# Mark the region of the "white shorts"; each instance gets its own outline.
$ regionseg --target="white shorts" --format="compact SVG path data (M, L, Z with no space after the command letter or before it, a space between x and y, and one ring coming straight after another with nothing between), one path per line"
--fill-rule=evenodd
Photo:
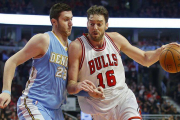
M64 117L61 109L50 109L46 108L43 106L37 101L24 97L21 96L18 101L17 104L17 112L19 120L64 120Z
M108 113L104 114L98 114L92 115L93 119L94 120L142 120L142 119L139 107L138 106L137 101L133 92L129 89L127 93L122 96L121 99L116 107L110 110Z

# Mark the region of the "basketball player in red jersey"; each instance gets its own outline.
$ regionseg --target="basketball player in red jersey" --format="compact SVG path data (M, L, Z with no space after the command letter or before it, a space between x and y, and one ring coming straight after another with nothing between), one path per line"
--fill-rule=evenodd
M78 85L85 80L89 80L94 83L98 87L102 87L104 90L105 99L98 99L91 97L84 97L78 96L78 100L82 111L93 116L94 120L141 120L142 118L140 114L138 105L134 94L127 86L125 82L125 78L124 69L120 54L119 56L120 51L124 52L128 56L140 64L148 67L158 61L159 56L165 45L153 51L149 51L145 52L136 47L131 45L128 40L118 33L115 32L107 33L104 31L108 29L108 11L104 7L100 6L93 6L87 10L88 19L87 26L88 30L88 34L84 34L84 35L78 38L70 44L69 49L69 58L68 81L68 85L67 89L70 94L75 94L79 92ZM171 43L177 45L177 43Z

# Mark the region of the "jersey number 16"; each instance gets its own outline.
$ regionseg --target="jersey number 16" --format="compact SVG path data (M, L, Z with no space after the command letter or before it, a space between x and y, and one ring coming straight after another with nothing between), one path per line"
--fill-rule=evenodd
M110 88L111 87L116 85L116 77L114 75L114 70L110 70L105 73L106 75L107 80L107 84ZM101 86L103 88L105 88L105 84L103 82L103 78L102 73L100 73L97 75L97 79L99 79L99 83L98 87Z

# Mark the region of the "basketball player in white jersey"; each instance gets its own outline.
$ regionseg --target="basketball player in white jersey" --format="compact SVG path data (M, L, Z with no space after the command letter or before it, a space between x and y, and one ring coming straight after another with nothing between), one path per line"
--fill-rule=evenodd
M97 87L102 87L104 90L105 99L97 99L90 97L78 97L79 104L82 111L93 116L94 120L140 120L142 119L137 102L135 96L131 90L127 86L125 82L125 77L124 70L120 54L120 51L124 52L128 56L140 64L148 67L158 61L159 56L161 52L164 48L164 46L153 51L149 51L145 52L130 44L127 39L118 33L115 32L107 33L104 31L108 29L108 11L104 7L95 5L87 10L88 20L87 24L88 32L87 34L84 34L71 43L69 47L69 58L68 81L68 85L67 89L70 94L77 94L80 90L77 86L85 80L89 80L93 82Z
M26 45L26 46L14 55L7 60L5 66L4 70L3 87L2 93L0 95L0 108L5 108L9 103L11 99L11 87L13 76L14 76L15 68L19 65L32 58L33 59L32 66L29 79L27 82L26 87L22 95L19 99L17 105L17 113L20 120L52 120L62 120L64 119L61 108L61 105L65 103L67 95L66 89L67 83L67 71L68 55L67 48L70 41L67 37L71 34L72 26L72 17L73 17L71 8L67 5L63 3L58 3L53 5L50 11L50 18L52 25L52 30L44 33L33 36ZM79 89L84 90L90 92L90 93L94 91L95 87L90 81L86 80L79 87ZM89 85L94 86L93 88L87 86ZM94 97L99 97L95 94ZM93 96L95 92L91 94Z

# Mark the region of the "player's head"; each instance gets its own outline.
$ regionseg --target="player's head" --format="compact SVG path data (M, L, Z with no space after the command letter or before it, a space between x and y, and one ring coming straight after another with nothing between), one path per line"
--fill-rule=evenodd
M89 33L91 39L95 41L99 41L102 40L102 39L104 35L106 29L107 31L108 27L108 19L109 17L107 9L105 7L101 6L93 5L95 6L90 7L87 11L87 17L88 19L87 26Z
M72 19L73 15L72 14L72 10L70 6L66 4L62 3L56 3L58 4L53 5L50 10L50 19L54 30L58 30L56 31L61 33L61 34L69 36L71 34L72 26Z

